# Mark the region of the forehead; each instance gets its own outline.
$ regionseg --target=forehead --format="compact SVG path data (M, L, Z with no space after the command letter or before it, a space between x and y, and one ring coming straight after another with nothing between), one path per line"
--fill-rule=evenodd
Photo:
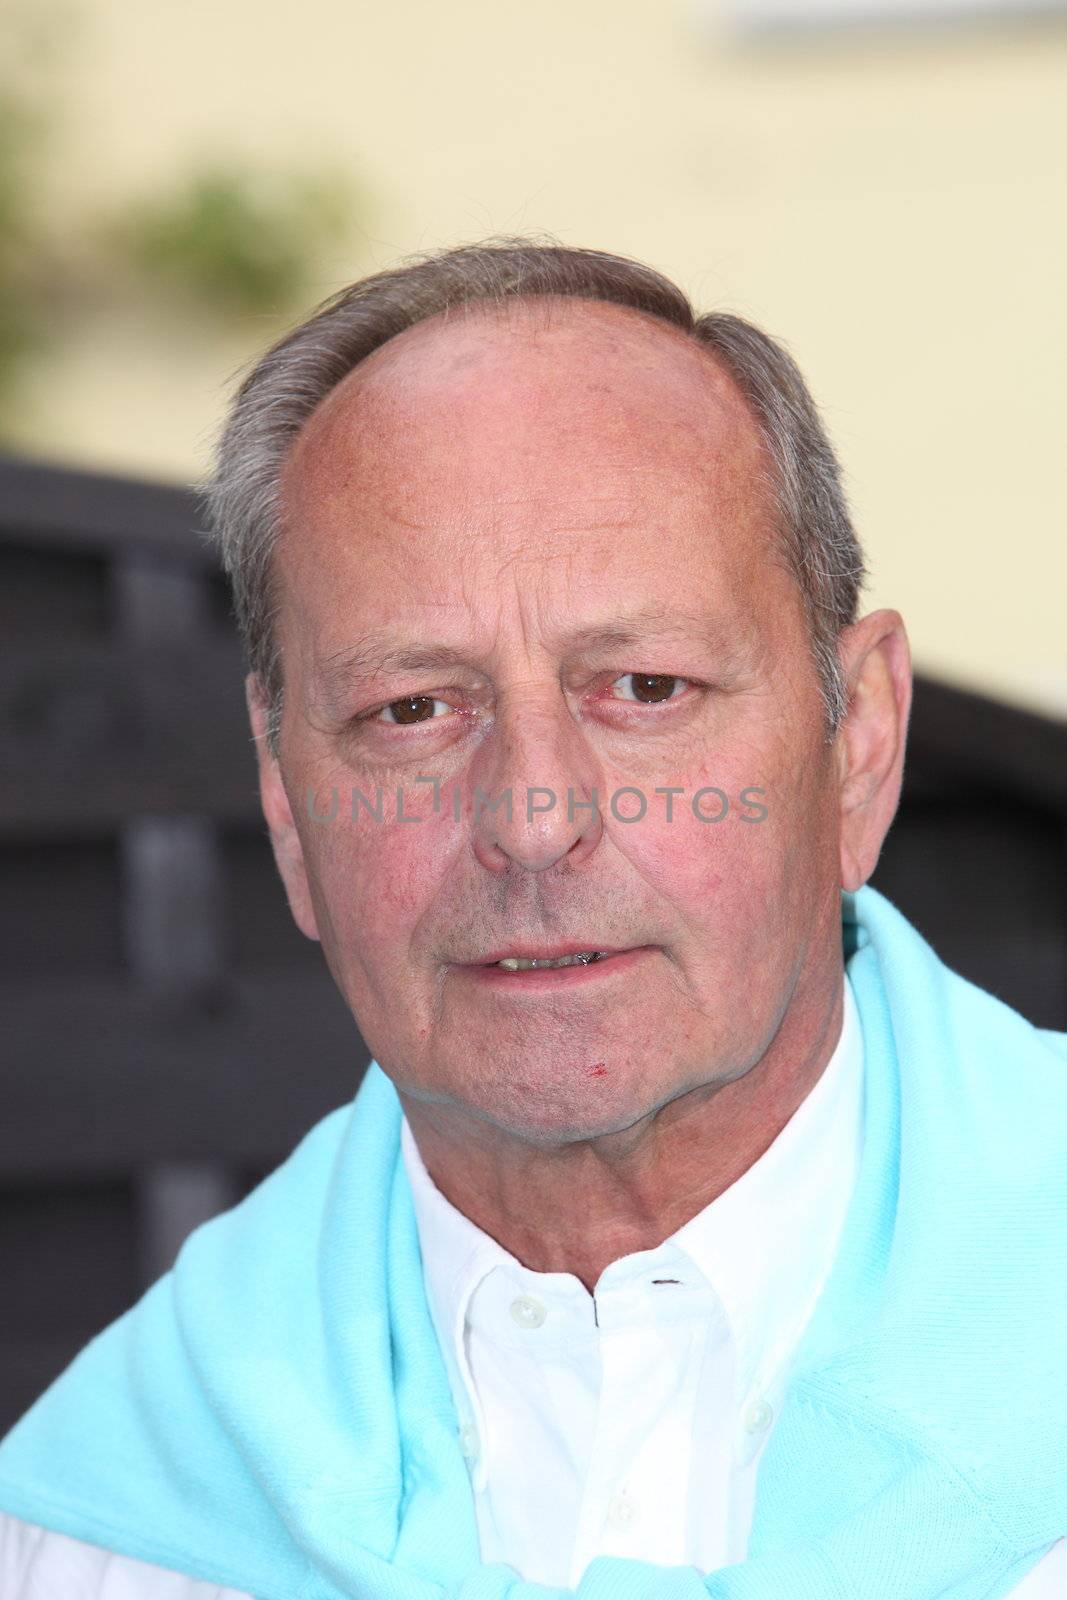
M530 489L575 494L594 477L666 475L678 488L766 494L767 458L763 442L737 386L712 353L681 330L629 308L605 303L543 297L491 305L477 303L417 324L378 348L327 395L299 433L283 469L283 502L298 503L309 496L319 503L385 486L405 498L425 487L478 494L507 473Z
M577 301L527 301L427 320L386 343L331 391L299 434L282 473L282 529L275 557L280 581L279 643L313 664L343 651L363 632L485 638L501 627L534 628L554 638L573 625L601 628L626 611L685 609L727 617L751 631L756 614L795 608L774 535L765 448L738 389L716 359L680 330L624 307Z

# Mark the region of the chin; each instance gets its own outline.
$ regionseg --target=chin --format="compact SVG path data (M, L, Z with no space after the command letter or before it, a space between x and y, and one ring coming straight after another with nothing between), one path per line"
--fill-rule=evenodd
M529 1078L511 1086L508 1093L502 1097L498 1081L468 1102L472 1111L510 1135L531 1144L549 1147L589 1140L623 1132L653 1112L658 1104L656 1097L633 1081L625 1082L625 1068L617 1068L613 1074L607 1063L592 1061L579 1078L561 1084L558 1073L547 1074L541 1081Z

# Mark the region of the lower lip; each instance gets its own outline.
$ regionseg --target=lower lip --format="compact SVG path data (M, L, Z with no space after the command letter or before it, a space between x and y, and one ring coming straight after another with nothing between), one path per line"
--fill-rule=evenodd
M510 970L496 965L484 966L463 966L455 969L473 981L513 993L532 993L572 988L599 981L612 974L630 970L639 961L652 952L655 947L644 946L612 954L595 962L558 968L538 968L523 970Z

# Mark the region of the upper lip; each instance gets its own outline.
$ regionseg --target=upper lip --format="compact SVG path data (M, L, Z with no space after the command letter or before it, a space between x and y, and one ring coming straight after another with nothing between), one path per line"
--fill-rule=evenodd
M475 964L493 964L503 959L535 959L546 960L595 951L605 954L617 953L630 947L614 947L587 941L583 942L572 941L555 945L516 944L505 946L480 958Z

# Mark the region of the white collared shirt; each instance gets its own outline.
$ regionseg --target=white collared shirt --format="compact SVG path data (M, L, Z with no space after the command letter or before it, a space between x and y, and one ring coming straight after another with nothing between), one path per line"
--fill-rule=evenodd
M607 1554L710 1571L744 1559L752 1520L757 1468L781 1407L797 1345L829 1271L855 1181L862 1136L863 1045L857 1008L846 977L843 1035L817 1083L767 1150L738 1180L660 1246L620 1258L604 1270L591 1296L573 1274L532 1272L452 1206L431 1182L405 1120L400 1143L414 1198L427 1295L460 1421L460 1441L471 1470L482 1558L510 1563L525 1579L573 1589L593 1556ZM0 1597L12 1600L245 1600L251 1597L106 1551L0 1513ZM1063 1600L1067 1593L1067 1539L1060 1539L1012 1591L1007 1600Z
M574 1588L595 1555L614 1555L708 1571L745 1559L758 1465L782 1401L793 1354L831 1265L855 1180L862 1133L863 1048L857 1009L847 980L841 1039L814 1087L768 1149L737 1181L658 1247L626 1255L605 1268L592 1294L572 1274L532 1272L450 1204L431 1182L406 1121L400 1143L413 1191L428 1300L445 1358L472 1474L483 1559L509 1561L527 1580Z

